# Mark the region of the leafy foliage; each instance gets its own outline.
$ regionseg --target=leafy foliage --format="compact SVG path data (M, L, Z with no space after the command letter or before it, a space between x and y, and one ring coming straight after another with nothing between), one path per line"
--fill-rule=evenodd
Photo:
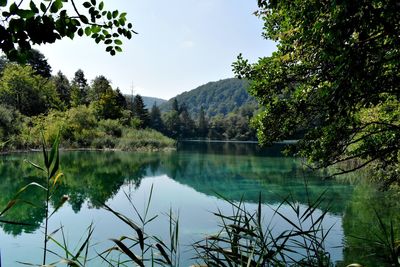
M341 1L328 4L318 1L262 1L258 2L260 8L257 13L264 21L264 37L279 42L277 51L269 57L261 58L257 63L251 64L240 56L233 66L238 77L243 77L251 81L250 91L265 109L254 121L258 129L258 138L261 143L266 144L292 137L297 132L305 132L295 149L300 155L306 157L318 167L323 167L353 159L362 159L355 168L339 171L343 173L362 167L372 162L376 163L378 168L385 169L399 164L400 156L399 84L400 53L398 39L400 32L400 14L395 1Z
M41 76L34 74L34 70L29 66L21 66L10 62L4 69L0 81L0 101L6 105L10 106L16 109L21 113L28 116L35 115L48 111L50 108L55 107L60 103L54 84Z
M81 36L85 35L91 38L97 43L103 43L106 47L106 51L113 55L122 51L121 44L122 46L121 36L131 40L133 34L137 32L132 30L132 24L128 22L126 18L127 14L118 10L110 11L104 9L104 2L94 0L82 2L82 6L77 6L74 0L34 1L27 3L22 1L18 3L12 1L2 0L0 3L0 10L2 13L0 29L0 49L11 59L18 59L20 56L16 48L16 43L22 51L29 51L32 44L36 44L53 43L57 40L67 37L73 39L76 35Z

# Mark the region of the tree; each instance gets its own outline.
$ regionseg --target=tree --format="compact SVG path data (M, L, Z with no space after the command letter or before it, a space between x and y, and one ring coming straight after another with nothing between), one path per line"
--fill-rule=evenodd
M118 105L117 101L117 97L116 93L112 90L109 90L104 93L103 93L98 101L93 101L93 105L98 117L101 119L117 119L121 117L122 115L122 110L120 106Z
M7 106L0 104L0 115L1 113L0 120L0 142L8 141L11 136L17 134L21 130L22 124L22 117L20 113L16 110Z
M149 126L149 115L148 111L145 107L142 97L140 95L136 95L133 101L133 109L132 111L134 116L141 120L140 128L147 128L145 127Z
M208 129L208 123L205 117L205 114L204 109L205 108L201 107L199 115L198 126L198 136L201 137L205 137L207 133Z
M73 0L35 1L30 1L29 5L25 4L6 0L0 0L0 7L2 12L1 18L2 22L0 26L0 48L10 59L19 59L19 54L15 44L17 44L22 51L27 51L31 49L31 44L36 44L53 43L57 40L67 37L73 39L76 35L81 36L85 35L92 38L97 43L102 43L106 45L106 51L113 55L123 50L121 48L122 42L119 37L125 37L130 40L135 32L132 29L132 24L127 22L125 11L121 13L118 10L108 11L104 9L104 2L96 2L95 0L83 2L81 7Z
M159 108L156 104L156 102L155 101L150 112L150 127L158 131L162 132L166 129L164 129L164 124L161 117L161 112Z
M257 63L251 64L240 56L233 66L237 76L246 78L252 81L250 91L265 108L256 118L253 123L257 126L259 141L264 144L290 138L297 132L305 131L300 141L293 148L301 156L305 156L318 168L354 159L362 159L354 168L343 169L342 174L372 163L386 171L400 162L400 104L400 78L399 74L400 64L400 15L396 1L339 1L327 3L322 1L270 1L260 0L258 14L264 21L264 36L279 43L278 50L269 57L260 58Z
M172 110L177 112L180 113L180 109L179 106L178 101L175 97L173 100L172 106Z
M30 116L46 112L50 108L58 108L60 103L54 84L40 76L35 74L33 70L30 66L23 66L11 63L8 63L4 69L2 77L0 79L0 102L16 109L23 114Z
M173 138L177 138L179 137L180 125L180 120L178 112L175 110L173 110L163 114L163 121L166 129L166 133L169 137Z
M88 87L87 80L85 77L84 72L80 69L78 69L75 73L72 81L71 92L71 105L75 107L79 105L85 105L89 104L88 99L88 92L89 88Z
M71 87L68 78L60 71L59 71L56 76L53 77L53 80L55 84L56 90L61 101L68 107L70 106L71 98Z
M51 72L52 70L45 57L41 52L35 49L31 49L26 51L21 51L23 50L19 49L19 54L20 56L19 60L21 63L25 63L31 66L34 71L35 69L35 74L41 75L42 77L46 78L50 78L51 76Z
M127 103L126 99L122 93L121 92L119 88L117 88L115 92L116 93L116 97L117 105L121 107L123 109L127 109Z
M99 76L98 76L93 80L89 93L89 101L96 101L100 100L101 96L106 93L110 91L112 91L112 86L111 88L110 82L105 76L101 75Z
M191 117L189 113L185 104L182 104L180 108L180 112L181 110L179 117L180 124L179 133L179 137L184 138L189 138L193 137L195 128L195 123Z

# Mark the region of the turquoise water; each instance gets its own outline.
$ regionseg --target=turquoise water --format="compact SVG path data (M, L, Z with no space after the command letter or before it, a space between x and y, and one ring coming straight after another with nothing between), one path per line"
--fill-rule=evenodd
M368 184L358 182L357 175L340 179L321 179L328 174L308 172L299 159L282 157L279 151L283 147L277 146L266 150L258 148L255 144L221 143L180 143L177 151L145 153L132 152L61 152L61 167L65 175L52 200L54 207L63 196L68 196L69 201L50 218L50 233L62 225L71 250L77 247L88 226L93 222L94 228L91 250L92 257L114 245L109 239L127 235L136 235L133 231L109 212L102 208L102 202L138 222L139 220L127 198L128 195L142 215L152 187L153 191L148 216L159 215L156 219L146 226L146 232L168 241L169 229L167 212L171 209L179 215L180 257L181 266L187 266L192 263L193 251L189 245L207 235L218 231L219 220L212 213L218 210L225 214L232 214L231 206L223 198L236 202L242 200L250 211L256 207L261 192L265 222L273 221L274 231L279 232L289 227L283 220L275 217L273 210L288 196L306 210L309 199L316 199L325 191L326 202L322 203L315 212L316 216L329 209L323 225L332 229L325 243L333 262L339 266L355 262L373 265L382 265L382 259L373 253L380 249L361 239L350 238L354 236L372 239L378 232L375 211L384 211L381 216L387 221L391 220L399 226L399 199L376 190ZM17 261L41 264L43 241L44 200L45 194L43 190L32 187L20 196L21 201L6 213L4 219L27 223L31 226L0 225L1 250L2 266L18 266ZM32 181L42 182L41 173L23 160L27 159L41 164L41 153L24 153L0 156L0 209L4 208L20 188ZM286 204L279 208L288 218L295 218ZM107 265L98 258L94 258L89 266ZM50 242L50 249L63 255L54 242ZM53 236L61 242L61 230ZM51 254L49 262L58 260L57 256Z

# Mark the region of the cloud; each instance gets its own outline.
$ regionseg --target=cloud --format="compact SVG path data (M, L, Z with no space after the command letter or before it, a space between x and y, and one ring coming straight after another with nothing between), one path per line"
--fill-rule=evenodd
M193 41L189 40L184 40L186 41L181 42L180 47L185 48L191 48L195 46L195 43Z

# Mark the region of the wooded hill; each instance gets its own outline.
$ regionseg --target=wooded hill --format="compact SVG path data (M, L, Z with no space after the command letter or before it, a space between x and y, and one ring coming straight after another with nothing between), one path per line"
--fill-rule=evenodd
M193 117L197 117L200 111L201 107L203 107L206 117L212 117L219 114L226 115L231 112L236 113L242 107L247 106L251 106L254 111L256 109L257 103L254 98L249 95L247 91L248 83L246 80L240 80L235 78L231 78L214 82L210 82L200 86L190 91L180 94L166 102L160 105L161 111L165 112L171 110L174 99L176 98L179 103L185 105L188 111Z

